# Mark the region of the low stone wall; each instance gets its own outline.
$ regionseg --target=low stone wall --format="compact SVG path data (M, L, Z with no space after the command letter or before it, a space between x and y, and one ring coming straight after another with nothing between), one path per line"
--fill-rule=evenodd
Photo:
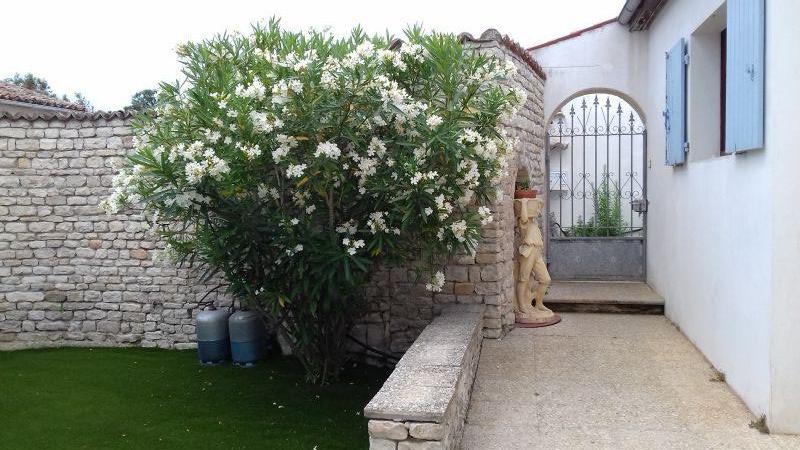
M25 116L0 113L0 349L65 345L117 346L130 345L184 348L192 347L195 340L194 316L199 299L212 287L196 282L187 270L153 262L151 255L158 245L144 233L145 222L136 214L107 215L97 205L110 192L115 163L120 161L133 147L129 114L109 113L56 115L50 113Z
M439 450L459 448L481 347L482 312L453 310L444 313L427 326L400 361L381 389L365 408L364 415L369 419L368 426L371 450Z

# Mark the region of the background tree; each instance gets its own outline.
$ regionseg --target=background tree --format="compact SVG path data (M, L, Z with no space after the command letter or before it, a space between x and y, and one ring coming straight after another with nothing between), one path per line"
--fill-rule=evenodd
M82 105L87 112L91 112L95 109L93 104L80 92L74 92L74 99L67 101L71 101L77 104Z
M156 90L152 89L145 89L137 92L132 96L130 105L125 107L125 110L140 112L151 109L156 107L157 103L157 99Z
M29 72L23 75L16 73L11 77L6 78L4 81L21 87L39 92L52 98L60 98L52 90L48 81ZM72 99L67 94L60 95L62 100L82 105L86 111L93 111L95 106L80 92L75 92Z
M52 90L48 82L43 78L36 76L31 73L27 73L23 75L16 73L12 77L8 77L4 81L12 84L39 92L53 98L57 97L55 93Z

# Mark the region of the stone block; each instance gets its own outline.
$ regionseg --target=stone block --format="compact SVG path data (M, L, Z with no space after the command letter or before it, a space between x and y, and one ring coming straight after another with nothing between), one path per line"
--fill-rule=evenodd
M454 284L454 295L467 295L475 293L475 284L468 282L458 282Z
M42 301L44 298L44 292L10 292L6 294L6 299L10 302L33 302Z
M396 450L398 444L394 441L386 439L378 439L371 437L369 439L369 450Z
M409 422L408 427L410 436L417 439L426 440L442 440L445 435L445 429L442 424L434 423L427 423Z
M41 321L36 324L37 330L44 331L63 331L67 330L67 323L63 321Z
M438 441L418 441L411 440L398 443L398 450L444 450L443 444Z
M448 280L458 282L465 282L469 281L469 271L467 266L455 265L447 265L445 272L445 278Z
M408 436L408 430L404 423L384 420L370 420L368 423L368 430L371 437L387 439L400 440L406 439Z
M119 333L121 325L119 321L102 320L97 322L97 332L112 333L114 334Z

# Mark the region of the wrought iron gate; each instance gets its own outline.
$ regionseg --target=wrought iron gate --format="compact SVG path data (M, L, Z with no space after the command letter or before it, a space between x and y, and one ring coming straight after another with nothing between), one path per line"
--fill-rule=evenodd
M546 143L548 173L550 178L547 196L549 225L548 240L548 259L550 272L554 279L585 279L640 280L645 279L646 221L646 129L638 113L622 98L607 94L589 94L577 97L566 104L554 117L549 126Z

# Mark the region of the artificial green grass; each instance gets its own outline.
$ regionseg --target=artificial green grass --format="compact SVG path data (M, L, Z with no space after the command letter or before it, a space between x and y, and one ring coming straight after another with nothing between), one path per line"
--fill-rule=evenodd
M303 369L294 359L273 356L255 368L245 369L226 365L214 367L199 366L194 352L131 348L121 349L98 348L94 349L64 348L0 352L0 448L17 450L32 449L356 449L367 447L366 421L362 417L363 408L388 375L387 371L361 366L349 367L340 380L323 388L303 382Z

